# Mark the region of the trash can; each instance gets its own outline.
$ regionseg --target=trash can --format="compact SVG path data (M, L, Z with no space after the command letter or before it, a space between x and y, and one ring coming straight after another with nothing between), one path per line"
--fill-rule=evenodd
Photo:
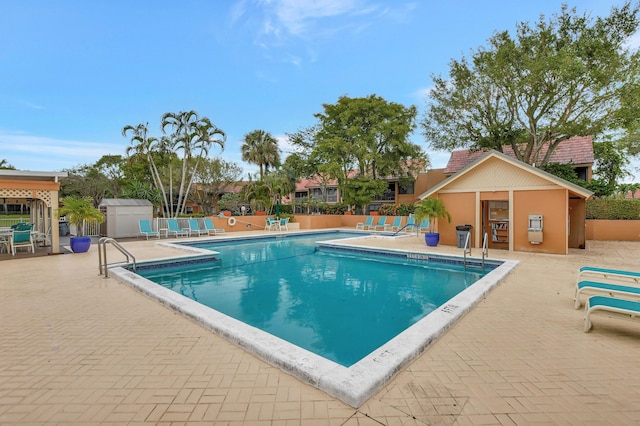
M69 227L67 222L59 222L59 236L67 236L69 233Z
M469 224L465 224L467 225L462 225L456 226L457 242L458 242L457 247L460 248L464 248L468 232L472 232L471 231L473 227Z

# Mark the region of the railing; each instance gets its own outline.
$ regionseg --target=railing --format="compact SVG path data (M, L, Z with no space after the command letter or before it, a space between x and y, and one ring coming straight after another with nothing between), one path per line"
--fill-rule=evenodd
M488 257L488 235L485 231L483 239L482 254L482 265L484 268L484 263L485 257Z
M482 250L482 266L484 269L485 263L485 257L488 257L488 234L484 233L483 239ZM470 237L472 233L468 232L465 240L464 249L464 265L466 269L466 257L468 253L471 257L471 248L470 243L471 239Z
M136 269L136 262L135 257L120 245L115 239L108 237L104 237L99 240L98 244L99 262L99 275L104 275L104 278L108 278L108 266L106 248L107 243L111 244L123 254L126 256L126 264L132 264L134 272Z
M14 218L0 218L0 227L10 227L18 223L30 223L32 219L28 216L24 217Z

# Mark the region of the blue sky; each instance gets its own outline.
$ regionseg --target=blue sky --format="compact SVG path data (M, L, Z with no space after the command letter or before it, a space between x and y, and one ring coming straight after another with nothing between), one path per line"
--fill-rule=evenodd
M239 164L247 172L256 172L255 166L241 162L240 148L244 134L262 128L283 141L285 134L315 123L314 114L322 111L322 104L334 104L340 96L360 97L375 94L405 105L416 105L422 115L432 74L447 74L450 59L458 59L484 44L495 31L512 30L519 21L536 21L541 14L550 15L560 10L562 1L539 0L535 2L451 0L436 5L428 1L323 0L186 0L178 1L112 0L38 0L20 1L0 0L0 157L21 170L57 171L83 164L92 164L105 154L123 154L130 141L120 135L123 126L148 122L153 135L160 136L160 117L166 112L193 110L209 118L228 135L224 152L214 149L211 154ZM595 16L608 16L612 5L623 5L623 0L593 0L567 4ZM433 167L444 167L449 153L430 151L418 130L411 138L429 154ZM289 147L281 143L285 156Z

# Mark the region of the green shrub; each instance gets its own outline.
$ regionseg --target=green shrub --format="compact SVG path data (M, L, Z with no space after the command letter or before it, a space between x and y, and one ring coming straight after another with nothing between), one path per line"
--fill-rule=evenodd
M399 204L385 204L381 205L378 211L380 215L389 216L407 216L415 211L415 204L411 203L403 203Z
M636 220L640 219L640 199L628 199L606 198L598 198L596 199L591 199L586 201L586 218L589 219L612 220Z

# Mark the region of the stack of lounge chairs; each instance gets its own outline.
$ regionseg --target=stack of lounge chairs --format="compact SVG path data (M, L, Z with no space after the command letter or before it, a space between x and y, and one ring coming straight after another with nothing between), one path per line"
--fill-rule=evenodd
M585 306L584 331L588 332L592 327L591 316L595 313L601 313L625 319L640 319L640 272L586 266L579 269L574 299L575 308L579 309L583 303L581 296L593 294L585 299Z

